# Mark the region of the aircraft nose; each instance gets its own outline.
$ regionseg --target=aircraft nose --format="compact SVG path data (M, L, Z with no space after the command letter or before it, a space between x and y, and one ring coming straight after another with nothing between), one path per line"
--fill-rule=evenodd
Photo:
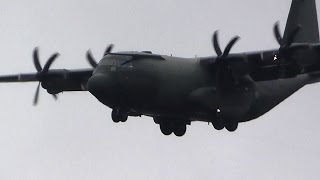
M115 86L114 81L107 75L99 73L100 74L95 74L91 77L89 79L87 85L89 92L95 96L99 99L106 97L104 96L109 96L112 92Z

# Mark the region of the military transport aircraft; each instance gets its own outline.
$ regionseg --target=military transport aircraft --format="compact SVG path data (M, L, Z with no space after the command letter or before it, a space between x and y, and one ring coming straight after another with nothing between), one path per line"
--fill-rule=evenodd
M70 70L60 69L51 70L50 67L57 57L58 53L52 55L43 67L38 57L38 48L33 51L33 62L37 72L24 74L0 76L0 82L39 82L34 99L34 106L38 101L40 85L56 98L58 93L68 91L88 91L98 99L103 104L113 109L111 117L114 122L125 122L129 116L140 116L144 115L153 117L155 123L159 124L162 134L169 135L173 133L177 136L184 136L187 126L193 121L211 122L214 128L218 130L225 128L229 131L236 131L238 123L253 120L266 113L302 87L307 84L315 83L320 81L320 47L317 14L315 0L293 0L288 18L284 36L280 32L279 23L276 23L273 29L275 37L281 47L273 50L239 53L233 54L229 52L239 39L238 35L232 39L223 51L220 46L218 39L218 30L213 34L212 43L217 56L213 57L189 58L183 58L154 54L148 51L138 52L112 52L112 44L107 48L102 59L97 64L89 50L86 58L93 68L87 69Z

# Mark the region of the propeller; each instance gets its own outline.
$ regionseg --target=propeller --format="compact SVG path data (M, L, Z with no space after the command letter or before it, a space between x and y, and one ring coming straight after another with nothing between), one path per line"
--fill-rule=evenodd
M88 50L86 54L87 58L87 60L92 67L95 68L99 65L98 64L96 60L94 59L90 50ZM112 50L114 45L112 44L110 44L106 49L104 53L103 57L108 54L111 53Z
M284 39L280 32L279 22L276 22L273 29L274 33L274 35L277 41L280 46L280 50L285 49L289 47L293 44L295 38L302 28L302 27L303 26L299 25L288 35L287 39Z
M216 70L215 71L217 80L216 78L216 80L217 84L222 87L228 87L232 84L234 83L235 78L229 68L227 63L226 58L229 54L232 48L240 38L239 36L236 36L231 39L227 45L223 52L222 52L219 41L218 36L218 31L215 31L213 35L212 40L213 47L217 55L216 61L215 62L215 66Z
M277 56L278 61L280 69L279 72L281 77L282 76L287 77L288 75L293 76L294 76L302 70L302 67L291 57L291 53L289 52L293 51L298 48L305 48L302 46L292 46L297 35L303 27L300 25L296 25L298 26L294 29L292 31L286 38L286 39L281 35L280 31L279 22L276 22L273 29L274 35L277 41L280 46L278 55ZM282 66L280 65L286 62L290 62L291 66L289 70Z
M49 70L52 64L56 59L59 55L58 53L55 53L51 56L43 67L41 66L39 58L39 48L35 48L34 52L33 53L33 59L34 65L37 71L36 76L39 82L36 90L33 102L33 104L35 107L38 103L39 96L40 90L40 84L47 79L45 77ZM53 94L54 99L57 99L57 95Z
M236 36L231 39L223 52L222 51L220 47L220 46L218 38L218 31L215 31L213 36L212 39L213 46L217 55L218 55L218 58L225 57L227 57L229 54L232 48L235 44L240 38L239 36Z

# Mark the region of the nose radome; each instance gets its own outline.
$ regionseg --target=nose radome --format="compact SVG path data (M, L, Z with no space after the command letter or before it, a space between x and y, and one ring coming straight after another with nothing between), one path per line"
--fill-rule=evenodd
M94 96L101 102L106 105L112 108L116 106L118 102L117 86L117 82L114 78L113 76L109 76L108 74L99 73L95 73L92 77L89 78L87 86L90 93Z
M88 89L90 93L96 96L98 95L98 97L101 93L104 94L109 92L107 91L111 91L113 86L113 83L109 76L108 76L104 74L98 73L100 74L95 74L91 77L89 79L87 85Z

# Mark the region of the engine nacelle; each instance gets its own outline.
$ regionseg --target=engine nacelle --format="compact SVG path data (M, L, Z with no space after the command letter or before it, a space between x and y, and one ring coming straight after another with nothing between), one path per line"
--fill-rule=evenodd
M52 94L56 94L65 91L80 91L87 90L87 86L86 86L85 82L81 82L81 79L74 79L76 78L69 75L67 70L64 70L62 74L61 72L57 73L57 76L53 76L53 77L44 81L42 81L41 86L48 91L48 93Z
M218 89L222 89L224 90L231 89L235 88L236 85L238 85L239 81L249 74L249 65L248 65L246 56L242 57L244 58L234 57L228 57L224 59L220 60L220 62L219 63L215 65L215 70L214 68L215 74L215 83Z
M236 77L236 79L244 76L248 74L249 74L249 68L248 63L246 59L247 58L240 58L242 59L236 58L232 59L231 58L229 64L227 61L227 63L232 74L235 79Z

